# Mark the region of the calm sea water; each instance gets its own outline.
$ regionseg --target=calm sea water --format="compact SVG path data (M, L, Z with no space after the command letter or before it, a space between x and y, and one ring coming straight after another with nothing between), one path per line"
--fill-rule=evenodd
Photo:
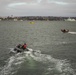
M16 21L18 22L10 21L0 21L0 75L76 75L76 22L58 21L33 21L35 22L31 24L30 21ZM30 51L16 54L10 54L10 52L17 44L21 43L22 44L26 42L27 43L29 50L34 50L34 52ZM61 29L68 29L71 31L68 33L63 33L62 34Z

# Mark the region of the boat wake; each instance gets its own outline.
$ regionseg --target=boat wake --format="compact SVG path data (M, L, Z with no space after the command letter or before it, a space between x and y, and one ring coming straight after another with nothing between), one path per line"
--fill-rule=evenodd
M76 34L76 32L67 32L71 34Z
M18 72L18 69L20 69L22 64L25 63L26 63L27 60L32 61L30 60L34 61L39 62L46 65L45 68L46 72L45 70L43 75L76 75L76 72L75 74L74 69L72 69L70 64L68 60L62 60L53 58L51 55L43 54L42 54L40 50L38 50L32 51L34 50L29 48L29 51L21 53L13 54L15 55L10 56L10 59L9 57L7 61L5 66L4 64L4 66L1 71L0 75L13 75Z

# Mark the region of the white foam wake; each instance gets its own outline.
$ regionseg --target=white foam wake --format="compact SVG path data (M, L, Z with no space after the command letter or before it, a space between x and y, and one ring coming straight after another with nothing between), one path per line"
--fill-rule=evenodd
M76 32L67 32L71 34L76 34Z
M67 74L68 75L70 74L75 75L75 74L68 61L67 63L67 60L62 60L56 59L50 56L51 55L41 54L37 55L39 54L35 54L35 56L31 55L31 58L32 56L34 60L42 62L46 64L49 63L50 64L48 68L46 68L50 70L48 70L49 74L50 75L50 72L53 71L57 71L62 74L65 73L65 75ZM54 66L51 66L52 65Z
M58 71L56 72L60 73L55 75L72 75L70 74L75 75L76 75L74 71L71 67L70 63L66 60L62 60L53 58L51 55L43 54L42 54L40 50L38 50L32 51L34 50L29 48L29 51L27 51L23 53L19 53L12 56L7 60L7 63L3 68L1 72L1 75L12 75L17 72L17 70L21 67L19 66L27 60L25 59L30 59L30 57L35 61L42 62L42 63L47 65L47 66L46 68L45 66L46 70L46 74L51 75L51 70L52 72L55 71L53 72ZM48 65L46 64L50 64Z
M13 52L15 54L13 55L9 58L8 58L6 66L5 64L0 73L0 75L12 75L18 71L16 70L20 68L20 64L22 64L26 58L32 51L32 49L27 48L31 51L27 51L23 53L18 53L14 52L14 48L10 48L10 52L8 53Z

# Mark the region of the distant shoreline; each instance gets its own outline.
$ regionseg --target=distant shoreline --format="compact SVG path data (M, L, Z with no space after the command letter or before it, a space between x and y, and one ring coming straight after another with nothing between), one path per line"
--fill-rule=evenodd
M35 20L35 21L39 20L40 21L48 21L46 20L51 21L76 21L76 17L60 17L48 16L26 16L20 17L16 17L10 16L12 17L8 16L9 17L0 17L0 21L3 20L10 20L19 21L17 20L22 21L28 20L31 21ZM69 18L70 18L70 19L69 20Z

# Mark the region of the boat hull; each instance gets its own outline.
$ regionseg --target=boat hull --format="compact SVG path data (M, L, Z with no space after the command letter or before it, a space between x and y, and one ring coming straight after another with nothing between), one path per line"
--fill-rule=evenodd
M68 30L61 29L62 32L64 33L68 33L70 31Z

